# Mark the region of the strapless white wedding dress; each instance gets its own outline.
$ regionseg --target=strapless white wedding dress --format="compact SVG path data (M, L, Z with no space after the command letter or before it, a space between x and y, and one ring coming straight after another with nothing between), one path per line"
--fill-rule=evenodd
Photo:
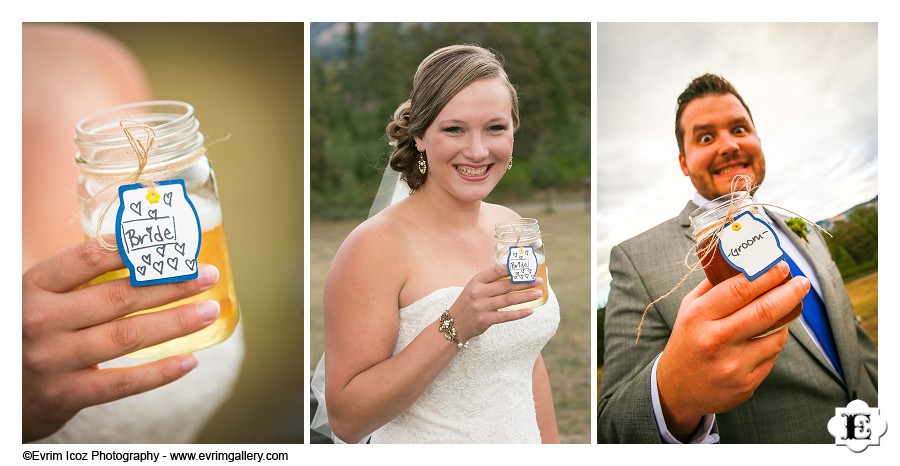
M559 305L551 289L547 302L527 318L492 326L483 334L470 340L468 348L461 350L412 406L396 418L372 434L371 443L539 443L541 439L537 423L532 386L533 367L541 350L555 333L560 319ZM418 301L399 310L400 320L399 336L393 351L395 356L456 301L463 287L451 287L437 290Z

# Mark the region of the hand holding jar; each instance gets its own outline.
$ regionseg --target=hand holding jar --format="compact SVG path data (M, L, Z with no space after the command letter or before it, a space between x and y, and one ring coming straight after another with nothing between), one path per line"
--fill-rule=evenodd
M144 348L195 332L215 322L221 309L216 301L200 301L175 307L166 311L121 318L136 311L170 303L211 289L219 280L219 272L214 266L201 266L197 279L178 283L139 288L132 287L126 277L93 286L83 286L103 274L124 267L119 254L105 250L92 238L34 266L23 274L23 441L35 440L52 434L83 408L108 402L156 388L178 379L197 366L193 355L175 356L138 366L120 369L98 369L98 364Z
M681 441L693 435L703 415L728 411L748 400L770 371L787 338L787 329L783 328L763 338L754 338L791 313L809 291L810 283L805 277L796 277L783 283L790 273L788 265L782 261L752 281L740 274L727 279L714 287L705 279L683 299L671 334L657 366L657 386L666 424L672 434Z
M495 225L495 258L496 266L478 273L468 283L449 313L456 321L456 327L462 342L481 334L492 325L526 317L533 313L533 309L546 303L548 296L548 285L545 255L538 221L530 218L523 218Z
M539 276L535 283L527 283L515 284L510 281L505 267L497 265L488 269L480 271L467 284L448 312L455 320L460 342L466 342L470 339L483 333L493 325L520 319L529 316L534 312L533 308L522 309L505 312L496 312L505 308L509 309L525 303L546 298L544 292L534 286L543 284L543 280Z

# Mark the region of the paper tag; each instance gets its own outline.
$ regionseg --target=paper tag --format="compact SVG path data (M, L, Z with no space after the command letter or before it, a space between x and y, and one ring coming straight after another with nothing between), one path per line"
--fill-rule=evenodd
M507 262L507 269L512 283L530 283L535 281L538 267L538 262L532 246L510 246Z
M753 280L779 262L785 254L781 247L778 237L769 225L749 212L745 212L737 217L730 223L726 224L720 233L718 246L721 254L731 266L743 273L749 280Z
M201 240L200 222L195 207L187 195L183 180L178 179L158 182L151 188L137 183L119 187L119 206L116 219L116 239L120 254L129 271L132 286L141 286L190 280L198 276L197 261Z

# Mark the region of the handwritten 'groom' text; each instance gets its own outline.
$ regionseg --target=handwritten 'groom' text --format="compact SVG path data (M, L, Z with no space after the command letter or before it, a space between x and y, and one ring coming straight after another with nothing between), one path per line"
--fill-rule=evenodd
M749 249L752 245L758 241L763 239L764 235L771 232L768 230L766 230L754 235L736 247L731 249L727 255L727 256L732 257L739 257L741 253Z

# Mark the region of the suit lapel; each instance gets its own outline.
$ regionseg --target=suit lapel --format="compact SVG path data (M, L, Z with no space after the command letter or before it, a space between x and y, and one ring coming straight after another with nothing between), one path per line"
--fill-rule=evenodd
M679 219L684 235L689 238L693 242L694 240L693 232L690 227L690 214L699 207L693 202L689 200L679 215Z
M858 372L860 361L857 346L851 343L856 336L852 321L840 315L845 312L840 295L845 292L843 282L840 275L829 272L831 259L826 245L817 231L809 231L807 243L797 235L792 233L787 224L788 217L771 211L766 212L778 224L782 239L787 238L800 252L813 268L816 274L829 323L834 337L847 386L853 386L856 380L851 380ZM831 368L824 356L801 323L797 321L790 323L789 330L815 358L836 377L839 377Z

